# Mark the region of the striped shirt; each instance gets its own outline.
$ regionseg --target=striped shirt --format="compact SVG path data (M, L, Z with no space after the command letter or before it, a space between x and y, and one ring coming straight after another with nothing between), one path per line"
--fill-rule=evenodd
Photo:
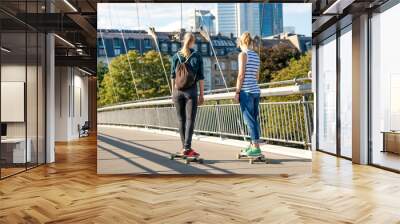
M245 75L241 90L252 93L260 93L260 89L258 85L257 76L258 71L260 66L260 59L257 53L252 50L245 50L244 53L246 53L247 57L247 61L245 67Z

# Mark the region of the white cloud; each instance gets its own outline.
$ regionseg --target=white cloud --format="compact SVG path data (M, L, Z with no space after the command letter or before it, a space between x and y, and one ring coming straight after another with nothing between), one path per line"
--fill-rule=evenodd
M149 26L155 26L156 30L163 30L168 28L174 30L179 30L181 26L181 7L182 5L182 19L184 28L188 29L192 26L194 19L194 9L212 10L216 8L216 4L214 3L201 4L195 3L186 3L184 4L176 3L105 3L100 3L98 7L98 28L112 28L117 29L124 28L137 29L138 20L137 17L137 8L139 11L139 20L142 30Z
M194 21L194 9L210 10L215 13L216 11L216 3L186 3L182 4L178 3L98 3L98 28L129 29L138 29L138 21L141 29L147 29L150 25L161 31L168 31L179 30L181 27L181 7L182 5L183 28L190 29ZM311 4L301 3L283 3L284 22L285 26L295 26L297 31L304 33L309 33L311 29ZM138 20L137 11L139 11L139 22Z
M155 27L156 31L167 32L175 31L179 31L180 27L180 21L174 21L174 22L167 24L163 26Z

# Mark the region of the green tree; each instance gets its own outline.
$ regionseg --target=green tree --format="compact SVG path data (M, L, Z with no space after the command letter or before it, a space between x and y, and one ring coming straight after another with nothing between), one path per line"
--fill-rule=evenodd
M304 117L304 107L299 107L298 109L294 109L299 105L295 104L292 104L286 107L281 105L277 105L271 104L270 106L273 112L269 117L263 116L261 121L264 125L263 126L265 133L274 133L276 136L275 130L282 127L281 131L282 130L286 130L286 134L295 140L296 135L297 137L301 136L306 140L306 127ZM272 82L280 81L289 80L297 78L303 78L307 77L308 73L311 69L311 52L307 52L298 59L292 58L289 63L288 66L278 71L272 73L271 78ZM267 99L263 99L264 102L286 102L297 101L302 100L302 95L293 95L289 96L282 96L270 97ZM286 119L297 115L301 119L297 123L293 123L292 119ZM312 96L307 96L310 97L306 100L312 100Z
M160 58L158 53L154 51L149 51L142 56L135 51L129 51L128 53L119 56L113 59L110 63L110 67L108 73L104 75L104 78L101 84L102 87L99 92L100 97L99 102L100 106L134 100L160 96L164 96L169 94L168 86ZM170 67L168 56L163 56L163 59L166 71L169 71Z
M100 84L103 81L104 77L104 76L108 71L108 69L107 64L101 61L97 64L97 80Z
M272 76L272 82L287 80L293 79L296 78L303 78L307 77L309 71L311 71L311 52L307 52L307 53L303 55L297 60L294 58L291 59L288 66L280 70L273 73Z
M307 53L303 55L297 60L294 58L291 59L287 67L273 73L272 72L271 78L271 82L290 80L297 78L303 78L307 77L309 71L311 71L311 52L307 52ZM265 101L274 102L278 102L293 101L300 100L302 96L292 95L290 96L284 96L270 97ZM279 86L274 86L277 87Z
M299 51L295 48L286 45L280 44L270 48L266 49L264 48L261 52L260 58L261 62L260 73L260 83L266 83L272 81L272 74L282 69L287 67L292 59L298 59L301 55Z
M100 105L100 92L102 92L102 83L105 75L108 71L108 67L107 66L104 62L100 61L97 65L97 86L99 94L97 94L97 102L99 107Z

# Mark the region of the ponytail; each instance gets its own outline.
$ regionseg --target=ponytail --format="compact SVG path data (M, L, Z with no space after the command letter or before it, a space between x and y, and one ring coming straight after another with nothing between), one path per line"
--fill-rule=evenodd
M190 48L190 44L195 41L195 36L191 33L189 32L184 35L183 45L180 51L179 51L185 58L189 57L191 53Z

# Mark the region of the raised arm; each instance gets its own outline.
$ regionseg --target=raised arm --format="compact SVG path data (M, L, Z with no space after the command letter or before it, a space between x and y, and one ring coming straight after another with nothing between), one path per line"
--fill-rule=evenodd
M244 80L245 74L245 63L247 59L247 55L245 53L241 52L238 57L238 65L239 63L238 75L236 85L236 96L235 98L238 103L239 100L239 96L238 98Z

